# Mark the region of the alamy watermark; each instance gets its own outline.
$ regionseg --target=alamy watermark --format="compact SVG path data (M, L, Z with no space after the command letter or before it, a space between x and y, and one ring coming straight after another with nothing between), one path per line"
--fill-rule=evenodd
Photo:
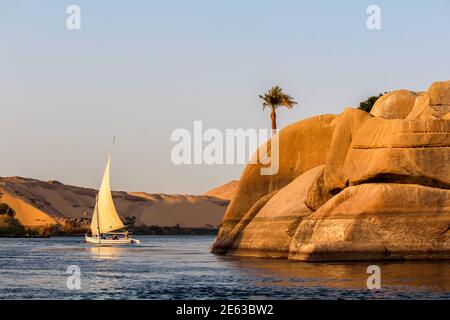
M67 267L66 273L70 275L67 278L66 283L66 287L70 290L80 290L81 288L81 270L79 266L77 265L71 265Z
M377 30L381 30L381 9L379 6L375 5L371 5L367 7L366 12L369 15L367 19L366 24L367 28L372 31Z
M80 30L81 28L81 10L80 6L76 5L69 5L66 9L66 14L70 14L69 15L66 20L66 26L68 30Z
M211 128L203 130L203 121L194 121L193 133L187 129L183 128L179 128L173 131L171 135L171 141L178 143L172 148L171 155L172 162L176 165L195 165L204 164L208 165L256 164L261 164L261 175L274 175L278 173L279 167L279 135L275 134L271 137L272 131L265 129L226 129L225 132L215 128Z
M379 266L377 265L372 265L368 267L366 272L371 275L367 278L366 284L368 289L371 290L377 290L381 289L381 270Z

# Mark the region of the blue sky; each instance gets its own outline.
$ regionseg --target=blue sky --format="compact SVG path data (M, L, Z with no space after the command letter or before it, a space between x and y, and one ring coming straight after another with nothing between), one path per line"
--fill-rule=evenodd
M203 120L204 126L218 128L265 128L270 125L268 113L262 112L257 95L278 83L300 103L294 110L279 110L279 127L321 113L339 113L347 106L355 106L365 97L379 92L404 88L424 91L433 81L450 79L450 18L450 3L446 0L424 1L326 1L248 0L74 1L34 1L0 0L0 118L0 142L3 151L0 160L0 176L17 175L45 180L56 179L69 184L98 187L112 135L118 136L112 166L113 188L130 191L200 193L239 176L244 166L174 166L170 160L170 133L177 128L192 129L194 120ZM373 3L381 8L382 30L370 32L366 27L366 8ZM71 3L81 6L81 31L69 31L66 27L66 9Z

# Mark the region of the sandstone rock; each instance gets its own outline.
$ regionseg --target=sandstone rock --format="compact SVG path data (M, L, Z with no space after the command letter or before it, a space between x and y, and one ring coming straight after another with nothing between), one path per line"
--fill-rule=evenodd
M324 115L297 122L285 128L279 132L279 146L280 160L278 173L274 175L262 175L260 170L262 166L259 164L251 164L247 165L241 177L236 195L227 210L214 246L213 252L226 252L228 248L224 244L230 241L224 241L236 226L247 213L260 199L281 189L287 185L304 172L310 169L321 165L325 162L331 142L331 138L334 130L336 115Z
M287 258L291 241L297 228L303 217L313 212L305 206L304 200L312 181L315 177L323 168L323 166L319 166L305 172L285 187L279 191L260 209L256 215L240 233L233 243L227 254L250 256L278 258Z
M435 106L442 105L450 105L450 81L445 81L447 82L436 82L431 85L427 92L430 97L430 104Z
M345 173L342 169L346 161L348 152L350 150L354 136L359 128L367 121L371 118L369 114L360 110L347 108L336 120L336 128L334 132L330 149L325 165L324 172L317 176L311 187L310 191L305 201L307 206L312 209L316 210L338 192L348 186L348 180Z
M334 196L328 191L324 184L324 168L322 168L313 181L311 185L305 198L305 204L310 210L315 211L319 208L330 199Z
M372 181L379 182L396 182L413 183L445 188L450 187L450 168L448 161L450 154L450 122L443 120L407 121L397 120L386 120L378 118L371 118L356 133L340 173L340 177L344 177L350 186ZM325 180L328 188L332 191L335 187L326 175ZM331 171L326 171L331 177L335 174Z
M204 194L207 196L211 196L217 198L231 201L234 197L236 193L239 182L238 180L234 180L225 184L210 190Z
M312 261L395 259L419 259L450 258L450 190L434 188L416 185L390 184L377 183L349 187L334 197L313 214L305 218L301 223L292 242L290 249L289 260Z
M450 81L445 82L439 82L433 83L430 87L427 92L419 94L417 98L413 108L407 119L410 120L443 119L448 119L448 115L450 112Z
M356 109L347 109L340 115L329 120L327 124L317 124L317 120L300 122L280 134L280 141L285 151L281 153L282 169L277 176L261 177L257 166L248 166L243 174L237 195L227 211L223 226L214 246L213 252L281 258L285 258L289 247L288 259L307 261L415 259L450 259L450 111L447 98L450 93L449 83L438 83L432 85L428 91L415 94L407 91L396 92L382 100L374 111L375 116ZM301 137L307 133L310 140L305 146ZM290 236L298 223L295 235ZM412 110L405 119L407 112L412 105ZM311 185L305 194L309 180ZM300 203L303 197L305 206ZM323 143L325 147L317 149Z
M405 119L411 111L415 103L416 99L416 93L408 90L398 90L386 94L379 98L373 107L370 114L374 116L381 117L387 119Z
M376 117L368 119L361 118L355 111L356 110L344 112L340 118L335 131L329 158L326 162L323 177L319 176L313 184L306 200L307 205L312 209L316 210L333 196L349 186L361 184L367 182L394 182L411 183L444 188L450 188L450 167L447 162L450 157L450 122L445 120L428 120L418 121L388 120ZM354 124L358 124L360 128L356 130ZM352 120L356 115L358 120Z
M225 233L223 232L220 237L216 237L211 253L226 254L231 246L232 246L236 239L247 226L254 218L257 214L267 203L276 193L276 191L264 196L257 200L241 219L234 225L230 232Z
M433 105L431 101L431 97L428 93L424 93L419 95L418 96L411 112L406 119L409 120L423 120L436 119L440 119L444 118L446 114L450 113L450 105Z

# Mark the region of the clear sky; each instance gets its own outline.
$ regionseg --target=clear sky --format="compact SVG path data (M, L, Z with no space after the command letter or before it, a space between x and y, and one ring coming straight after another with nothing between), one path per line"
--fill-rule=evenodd
M258 95L277 83L300 102L294 110L279 110L279 127L313 115L341 112L345 106L354 106L367 96L384 91L405 88L424 91L433 81L450 79L450 4L449 0L419 1L398 0L394 1L203 0L108 1L104 0L41 1L0 0L0 176L21 176L98 188L112 136L117 136L112 165L112 185L115 190L179 193L200 193L239 176L244 166L175 166L170 159L171 148L170 133L177 128L192 129L194 120L203 120L204 126L214 128L266 128L270 126L269 115L261 110ZM381 8L382 30L370 32L366 26L366 9L373 3ZM81 30L71 31L66 28L66 9L71 3L81 6Z

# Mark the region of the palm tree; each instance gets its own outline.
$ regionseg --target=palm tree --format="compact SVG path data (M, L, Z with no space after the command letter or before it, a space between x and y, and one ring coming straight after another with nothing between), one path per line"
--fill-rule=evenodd
M275 134L277 130L276 117L276 111L278 107L283 106L289 109L293 108L297 104L292 97L283 92L283 90L278 86L273 86L268 92L263 95L258 95L263 101L263 111L267 107L271 107L272 134Z

